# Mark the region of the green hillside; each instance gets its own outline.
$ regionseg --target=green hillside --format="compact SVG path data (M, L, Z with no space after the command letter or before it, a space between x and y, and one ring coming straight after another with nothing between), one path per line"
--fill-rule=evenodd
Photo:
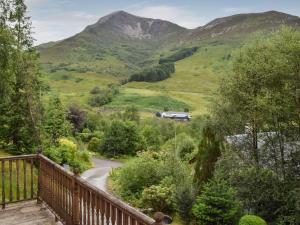
M230 17L217 19L206 25L193 30L189 30L165 21L137 17L124 12L117 12L100 19L96 24L89 26L82 32L68 39L55 43L43 44L39 48L44 75L43 80L50 86L49 94L58 94L66 105L76 103L90 110L94 110L88 104L91 89L96 86L103 88L112 83L117 84L134 73L158 64L161 59L172 59L177 54L181 54L183 50L197 48L197 51L180 60L175 62L176 72L168 79L157 82L130 82L120 87L120 94L114 98L112 102L104 106L102 111L121 110L127 105L135 105L142 111L144 116L150 116L156 111L160 111L167 107L173 110L181 111L188 108L195 115L206 113L215 90L220 80L230 72L230 64L235 51L256 32L262 31L266 34L282 25L300 27L300 18L279 12L272 11L263 13L234 15ZM128 30L122 29L125 25L132 28Z

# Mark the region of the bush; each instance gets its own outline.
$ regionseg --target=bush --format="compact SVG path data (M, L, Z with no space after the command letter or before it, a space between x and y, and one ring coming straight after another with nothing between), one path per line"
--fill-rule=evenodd
M253 215L246 215L242 217L239 222L239 225L267 225L267 223L260 217Z
M172 182L172 178L168 177L166 177L157 185L153 185L143 190L141 197L142 205L145 208L149 208L153 209L154 212L162 212L169 213L173 211L175 207L175 186Z
M176 156L181 159L187 159L186 157L192 153L195 149L196 146L195 145L194 141L191 137L184 133L177 135L176 146Z
M99 107L109 103L113 100L113 97L119 94L119 86L114 84L110 84L107 88L103 89L101 89L98 87L94 87L90 92L91 96L88 102L90 106L95 107Z
M98 107L102 106L111 102L113 98L113 95L108 91L104 91L98 94L96 94L90 97L89 102L88 102L90 106L94 107Z
M197 224L206 225L218 225L222 224L231 225L235 224L238 215L240 210L240 206L238 201L236 199L236 191L232 188L224 181L210 181L205 185L201 195L197 198L192 210L194 216Z
M144 189L153 185L159 184L161 179L159 173L160 168L161 164L159 160L153 156L153 154L146 152L141 154L136 158L132 160L121 168L115 174L112 178L116 183L117 192L126 200L132 203L135 203L139 201L141 194Z
M97 94L101 93L101 89L97 86L93 88L92 88L90 92L90 94L94 94L92 95Z
M59 143L57 147L52 147L45 149L44 154L51 159L57 163L61 165L68 164L74 173L80 173L84 171L90 167L91 165L90 157L88 152L86 151L82 151L78 150L77 146L74 142L70 140L65 138L61 138L58 142Z
M99 151L101 146L101 140L98 138L94 137L89 141L88 146L88 150L95 152Z
M137 151L142 149L143 144L143 140L136 123L129 121L124 122L118 120L114 120L111 124L104 136L103 147L103 152L110 156L125 155L134 155Z

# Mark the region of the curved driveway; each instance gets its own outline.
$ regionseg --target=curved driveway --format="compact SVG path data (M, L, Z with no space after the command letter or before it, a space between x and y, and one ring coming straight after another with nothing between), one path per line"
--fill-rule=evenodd
M94 164L93 168L86 171L80 176L91 184L104 191L107 191L106 187L107 179L111 170L114 168L122 167L122 163L114 161L96 158L97 157L93 157L92 160Z

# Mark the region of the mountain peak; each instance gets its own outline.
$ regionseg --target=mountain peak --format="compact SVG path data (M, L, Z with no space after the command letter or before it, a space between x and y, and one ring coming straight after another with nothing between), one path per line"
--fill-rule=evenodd
M100 31L104 29L114 33L122 36L124 35L129 38L146 39L150 39L157 38L159 39L173 33L186 31L186 29L170 22L156 19L146 18L141 17L133 15L124 11L117 11L100 18L99 21L95 24L87 27L86 30L93 33L103 33Z
M109 14L99 19L98 23L104 23L110 20L111 19L118 17L135 17L135 16L128 13L122 10L118 10L120 11L116 11Z

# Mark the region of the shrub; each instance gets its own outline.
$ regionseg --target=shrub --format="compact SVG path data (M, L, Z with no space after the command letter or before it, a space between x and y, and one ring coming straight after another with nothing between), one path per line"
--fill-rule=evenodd
M104 91L98 94L96 94L90 97L89 102L88 102L90 106L95 107L99 107L104 105L107 104L112 101L113 97L111 93L108 91Z
M240 208L239 202L236 199L236 191L232 188L224 181L211 181L205 185L201 195L197 198L192 210L194 216L197 224L206 225L217 225L222 224L231 225L235 224Z
M72 141L66 138L60 138L58 142L58 146L56 147L52 147L45 149L44 154L51 159L57 163L61 165L67 164L76 173L80 173L89 168L91 165L89 153L86 151L82 151L78 150L77 145Z
M111 84L105 89L101 89L98 87L94 87L90 92L91 96L88 101L89 105L93 107L99 107L109 103L114 99L112 98L118 94L119 94L119 86L117 85Z
M133 155L139 150L141 150L143 142L142 135L141 135L137 126L136 123L129 121L124 122L118 120L114 120L111 124L104 136L103 147L103 151L108 155L113 156L129 154L127 155Z
M191 137L184 133L177 135L176 146L176 156L181 159L186 159L186 157L194 151L196 146L195 145L194 141Z
M100 150L101 144L101 140L98 138L94 137L89 141L87 149L94 152L98 152L96 151Z
M173 211L175 207L175 197L174 199L175 191L175 186L172 182L172 178L168 177L166 177L157 185L153 185L147 188L142 192L141 199L143 207L153 209L153 211L158 212L158 211L162 212L169 213Z
M133 202L140 199L141 194L144 189L153 185L159 184L161 179L159 173L160 168L161 164L159 160L154 157L152 153L146 152L141 154L136 158L132 160L117 171L113 177L112 177L115 181L117 185L117 192L126 200Z
M239 225L267 225L267 224L261 217L253 215L246 215L242 217L239 222Z
M101 93L101 89L97 86L93 88L92 88L90 92L90 94L97 94Z

